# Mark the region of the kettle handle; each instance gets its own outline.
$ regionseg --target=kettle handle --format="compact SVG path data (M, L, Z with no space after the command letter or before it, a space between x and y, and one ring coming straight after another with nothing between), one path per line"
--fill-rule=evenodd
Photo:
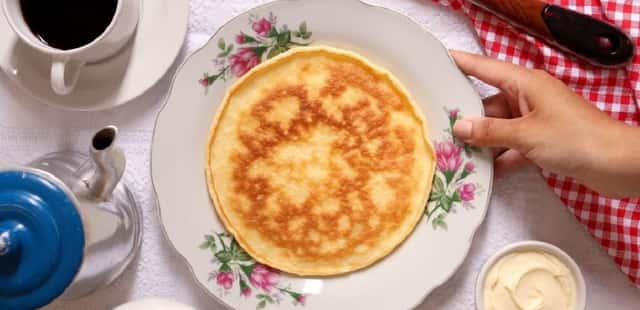
M90 153L91 158L95 164L95 170L92 176L88 181L88 185L93 196L98 199L103 200L107 200L120 181L124 173L126 166L126 159L123 151L116 146L116 140L118 133L117 127L113 126L107 126L95 134L93 138Z

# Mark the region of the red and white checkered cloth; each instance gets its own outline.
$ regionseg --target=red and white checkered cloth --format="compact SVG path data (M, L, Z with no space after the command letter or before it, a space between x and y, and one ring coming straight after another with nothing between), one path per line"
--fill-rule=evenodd
M474 6L467 0L432 0L457 10L462 10L471 20L488 55L526 67L544 69L567 84L571 88L589 100L600 109L618 120L637 126L640 121L640 112L636 103L636 98L640 98L640 57L637 53L633 64L624 69L603 69L588 65L565 54L539 40L512 27L493 15ZM578 184L571 179L543 171L547 182L559 196L569 209L599 242L620 268L636 286L640 287L640 198L619 199L609 199ZM640 0L547 0L547 2L559 5L615 23L631 35L637 46L640 46Z

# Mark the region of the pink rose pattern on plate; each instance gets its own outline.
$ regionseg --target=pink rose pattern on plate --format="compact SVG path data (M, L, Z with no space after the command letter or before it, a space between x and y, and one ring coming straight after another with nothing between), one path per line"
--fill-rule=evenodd
M224 232L204 236L204 242L200 245L200 249L211 251L214 257L213 261L217 266L217 270L210 273L209 280L213 282L224 295L237 290L238 294L244 298L254 297L257 301L256 309L264 309L267 305L278 304L287 298L295 305L302 305L306 303L307 296L293 290L288 286L282 286L280 272L274 269L256 262L240 247L230 234Z
M236 76L241 76L261 62L254 50L250 48L243 48L245 47L238 49L238 51L229 57L230 69L232 74Z
M427 217L427 221L431 221L434 229L440 228L447 229L446 217L459 203L466 207L472 207L471 202L475 199L477 191L479 190L479 185L474 183L468 182L467 177L475 172L475 165L473 162L473 153L478 152L478 149L469 145L461 143L454 138L452 134L452 129L455 122L461 118L460 111L457 109L446 110L449 122L449 127L444 131L448 134L448 139L444 141L436 141L435 145L436 157L436 173L434 177L433 186L428 205L424 213Z
M218 80L226 81L230 77L241 77L254 67L262 62L290 49L295 46L305 46L309 44L309 40L312 36L312 32L308 31L306 22L302 22L296 30L290 30L286 24L279 26L277 18L273 13L267 17L251 16L249 21L250 29L248 32L241 32L235 36L232 43L227 43L224 38L219 39L218 44L219 51L217 56L214 60L215 70L214 74L206 73L198 82L206 90Z
M451 173L457 171L460 167L462 163L461 153L463 148L461 148L453 142L449 141L445 141L436 144L436 151L437 167L439 171Z
M218 272L216 275L216 281L218 285L225 288L225 289L229 289L233 286L234 278L233 273L229 272Z
M252 24L252 28L256 34L257 34L262 37L267 37L273 26L273 25L272 21L268 20L267 19L263 17L258 20L253 22Z
M472 183L466 183L457 188L457 192L463 202L469 202L473 200L475 196L476 185Z
M250 282L252 286L260 288L264 291L269 292L278 284L279 274L273 269L267 266L261 265L257 265L251 273L250 278Z

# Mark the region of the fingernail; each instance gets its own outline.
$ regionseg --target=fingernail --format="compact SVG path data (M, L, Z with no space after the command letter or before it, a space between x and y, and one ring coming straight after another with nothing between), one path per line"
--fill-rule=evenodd
M472 134L473 127L473 123L470 121L466 120L462 119L464 120L459 120L455 122L453 129L453 133L457 138L465 140L471 138Z

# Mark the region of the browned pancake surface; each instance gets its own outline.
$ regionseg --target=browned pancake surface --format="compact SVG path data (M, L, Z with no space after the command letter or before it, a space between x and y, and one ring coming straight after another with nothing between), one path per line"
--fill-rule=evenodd
M433 154L425 136L423 120L405 92L386 72L382 72L352 54L331 49L315 47L280 57L262 68L252 71L231 90L225 102L225 108L218 116L209 148L209 181L217 208L225 224L244 248L258 260L279 269L299 274L320 275L342 273L364 267L387 254L409 234L422 214L433 171Z

